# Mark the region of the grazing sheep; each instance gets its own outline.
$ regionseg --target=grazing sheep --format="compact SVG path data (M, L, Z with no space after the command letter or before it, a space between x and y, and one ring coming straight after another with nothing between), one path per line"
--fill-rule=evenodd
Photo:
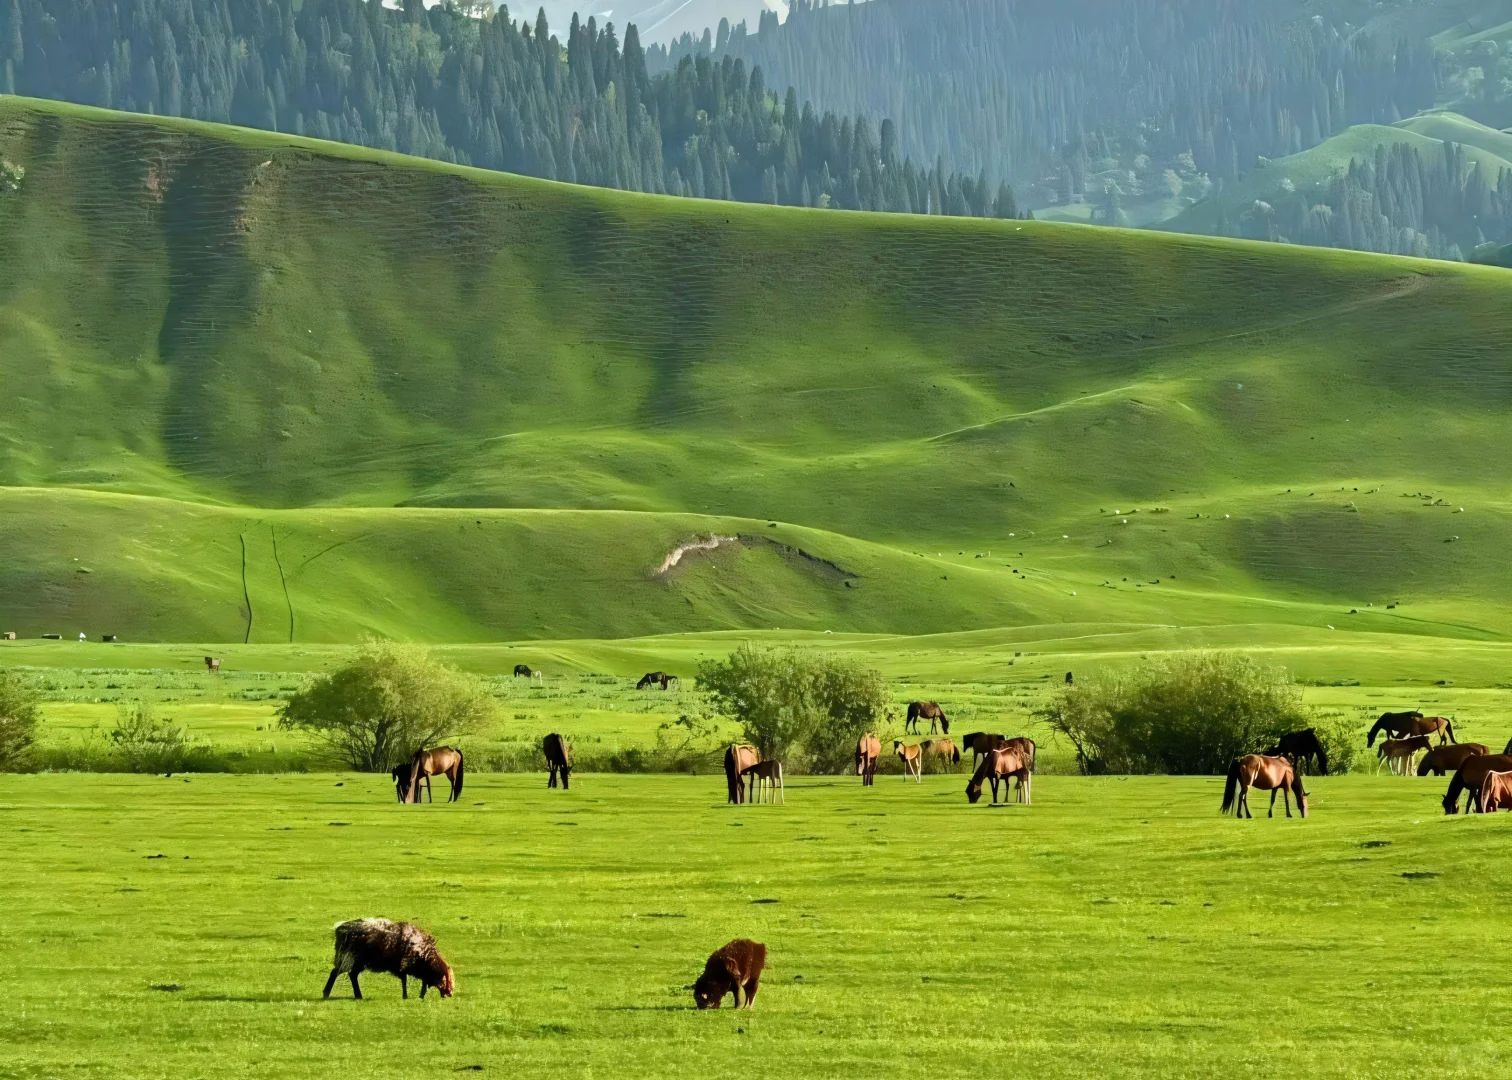
M726 994L735 993L736 1008L751 1009L759 986L759 980L766 962L766 945L748 939L735 939L708 957L704 971L694 984L695 1003L699 1009L719 1009Z
M435 986L443 997L450 997L456 988L452 970L439 953L433 936L409 923L397 923L383 918L367 918L346 921L335 926L335 953L332 970L322 996L328 999L339 974L349 974L355 999L362 999L357 976L364 971L386 972L400 977L402 996L407 999L407 979L412 975L420 981L422 999L429 987Z

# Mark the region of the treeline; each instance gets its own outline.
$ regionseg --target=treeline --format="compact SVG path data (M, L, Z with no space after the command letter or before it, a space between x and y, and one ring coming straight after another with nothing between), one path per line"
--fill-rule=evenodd
M1434 104L1437 82L1429 43L1387 40L1313 19L1301 20L1267 0L1017 0L933 0L929 4L881 0L856 5L794 0L786 23L764 14L754 34L743 24L651 51L652 70L673 67L688 55L736 56L842 113L892 117L901 132L900 152L926 161L942 158L956 168L1079 192L1101 192L1094 174L1129 171L1119 167L1141 154L1152 157L1160 175L1166 162L1190 152L1199 173L1226 180L1251 170L1262 157L1280 157L1306 149L1355 123L1393 122ZM1089 144L1110 150L1089 159Z
M736 57L690 57L653 76L633 25L620 43L613 26L574 22L565 42L550 34L544 14L515 24L506 7L482 19L451 6L427 8L415 0L394 11L375 0L45 0L0 0L0 90L145 113L182 116L320 137L534 176L639 191L812 206L928 213L1014 216L1019 212L1009 188L936 166L917 167L900 152L894 125L799 106L797 94L768 91L761 67Z
M1410 145L1379 146L1371 159L1357 159L1333 178L1322 201L1315 193L1289 192L1271 202L1258 201L1233 220L1219 210L1218 233L1252 238L1457 260L1481 244L1512 242L1512 169L1489 177L1479 162L1470 162L1462 146L1445 142L1442 153L1423 154Z

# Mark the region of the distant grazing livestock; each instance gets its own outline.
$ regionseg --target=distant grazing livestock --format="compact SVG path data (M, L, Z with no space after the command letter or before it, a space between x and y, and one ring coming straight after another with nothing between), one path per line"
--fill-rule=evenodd
M1412 722L1424 718L1424 714L1419 711L1412 711L1389 712L1383 713L1369 732L1367 738L1367 748L1373 747L1378 734L1385 733L1392 737L1400 737L1410 734L1420 734L1410 729Z
M45 633L40 636L45 640L61 640L61 634L55 633Z
M694 984L695 1003L700 1010L719 1008L726 994L735 994L736 1008L752 1009L759 986L759 981L766 962L766 945L749 939L736 939L713 953L706 962L705 969Z
M1417 768L1417 775L1422 777L1430 774L1440 776L1455 772L1470 757L1490 754L1489 747L1483 744L1473 743L1455 743L1434 748L1424 755Z
M573 763L573 753L571 745L558 733L549 733L543 740L542 748L549 767L548 788L556 788L559 775L562 789L568 791L570 784L570 774Z
M533 676L533 671L528 664L516 664L513 670L513 677L525 677L529 678Z
M117 641L117 635L111 634L106 635L102 635L101 642L109 643L113 643Z
M1273 817L1275 797L1278 791L1282 793L1287 817L1292 817L1289 792L1295 795L1300 813L1304 819L1307 815L1306 793L1297 769L1287 758L1252 754L1233 760L1227 775L1220 813L1226 814L1233 808L1236 817L1252 817L1248 804L1248 791L1251 786L1271 791L1271 804L1267 817Z
M210 657L203 657L208 673L218 673L221 669L221 658L217 657Z
M463 788L465 768L463 754L451 747L418 750L409 763L392 770L401 803L421 803L420 791L423 780L427 796L431 795L431 776L444 774L450 782L451 790L447 802L460 800Z
M944 763L950 765L959 763L961 755L960 751L950 739L946 738L935 740L927 740L919 744L925 759L937 758Z
M1467 810L1478 809L1480 790L1487 777L1492 773L1512 771L1512 755L1503 754L1499 755L1475 755L1468 758L1456 771L1442 801L1445 814L1452 815L1459 813L1459 802L1462 794L1469 793Z
M989 781L992 789L992 801L995 806L998 802L999 782L1003 783L1004 800L1006 801L1009 783L1014 780L1018 781L1017 799L1027 805L1032 801L1031 785L1032 777L1032 764L1019 750L1012 748L1000 748L989 751L981 757L966 790L969 803L974 804L979 801L984 780Z
M1306 762L1310 772L1315 766L1320 775L1327 775L1327 758L1326 751L1317 737L1314 729L1311 728L1284 734L1277 741L1275 746L1263 752L1263 756L1285 756L1299 766Z
M335 953L332 970L324 989L323 997L328 999L339 974L348 973L355 999L362 999L358 978L361 972L370 971L393 974L401 979L402 998L407 999L407 979L415 976L420 982L422 999L430 986L436 987L443 998L451 996L456 988L452 969L441 956L431 935L409 923L397 923L381 917L345 921L335 926Z
M1427 736L1415 736L1407 738L1383 740L1378 749L1378 763L1375 771L1378 774L1383 763L1388 764L1392 774L1409 775L1416 755L1429 749L1431 744Z
M1066 685L1073 685L1073 673L1068 670L1065 674L1064 681Z
M751 794L747 801L757 803L765 801L776 802L781 801L785 806L785 792L782 767L780 761L773 759L753 763L741 772L741 777L749 783Z
M1477 802L1477 808L1480 813L1491 813L1500 810L1512 810L1512 772L1492 772L1487 775L1481 786Z
M756 747L746 744L731 744L727 749L724 756L724 768L727 779L727 803L738 804L745 802L745 785L742 775L745 770L760 760L760 754Z
M944 734L949 735L949 722L937 702L922 702L916 701L909 703L905 724L905 732L918 733L919 719L929 719L931 723L931 734L935 734L937 729Z
M636 690L642 690L657 685L663 691L668 690L671 683L679 681L677 676L658 671L645 674L637 683Z
M13 630L0 634L0 639L7 640L17 640L17 634Z
M1410 736L1426 736L1435 734L1439 735L1439 744L1457 742L1450 719L1437 716L1430 716L1414 721L1408 734Z
M863 786L873 786L877 763L880 756L880 739L875 733L868 733L859 738L856 754L856 774L862 778Z
M910 775L914 777L917 782L922 782L921 777L923 754L920 744L906 744L895 740L894 745L894 752L903 762L905 779Z
M1005 735L981 732L973 732L964 736L961 742L962 751L973 753L973 764L982 756L989 752L1002 746L1007 740Z

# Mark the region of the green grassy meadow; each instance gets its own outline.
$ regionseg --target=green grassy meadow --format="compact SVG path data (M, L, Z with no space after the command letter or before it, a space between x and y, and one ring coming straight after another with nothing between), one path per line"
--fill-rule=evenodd
M540 775L470 778L461 806L393 806L380 777L313 775L266 777L5 776L0 791L13 865L0 925L8 956L0 1076L327 1076L334 1066L371 1077L470 1070L515 1075L667 1075L717 1070L735 1061L797 1076L981 1075L984 1060L1042 1075L1247 1076L1277 1068L1328 1076L1496 1075L1505 1067L1507 1015L1495 942L1506 904L1498 869L1512 850L1503 818L1444 818L1436 806L1443 781L1315 778L1313 817L1242 822L1217 817L1217 779L1040 777L1033 807L968 807L959 777L883 778L869 791L852 779L792 779L786 807L726 807L720 777L578 777L570 793L548 792ZM397 979L367 975L364 1002L320 999L336 920L380 911L426 924L457 971L456 998L400 1001ZM738 934L767 942L772 960L753 1014L695 1012L687 990L709 951Z

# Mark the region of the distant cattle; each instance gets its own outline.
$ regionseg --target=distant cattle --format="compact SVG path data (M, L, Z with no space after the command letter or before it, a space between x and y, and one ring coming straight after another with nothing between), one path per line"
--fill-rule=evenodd
M213 673L218 673L221 668L222 658L206 656L204 660L208 672Z
M40 636L45 640L61 640L61 634L57 633L45 633Z
M101 641L108 643L113 643L117 641L117 636L113 634L106 635L102 635Z
M533 677L534 673L532 669L527 664L516 664L513 670L513 677Z
M17 640L17 634L13 630L0 634L0 639L7 640Z
M659 671L646 673L637 683L636 690L643 690L653 686L658 686L663 691L668 690L671 683L679 681L677 676Z

